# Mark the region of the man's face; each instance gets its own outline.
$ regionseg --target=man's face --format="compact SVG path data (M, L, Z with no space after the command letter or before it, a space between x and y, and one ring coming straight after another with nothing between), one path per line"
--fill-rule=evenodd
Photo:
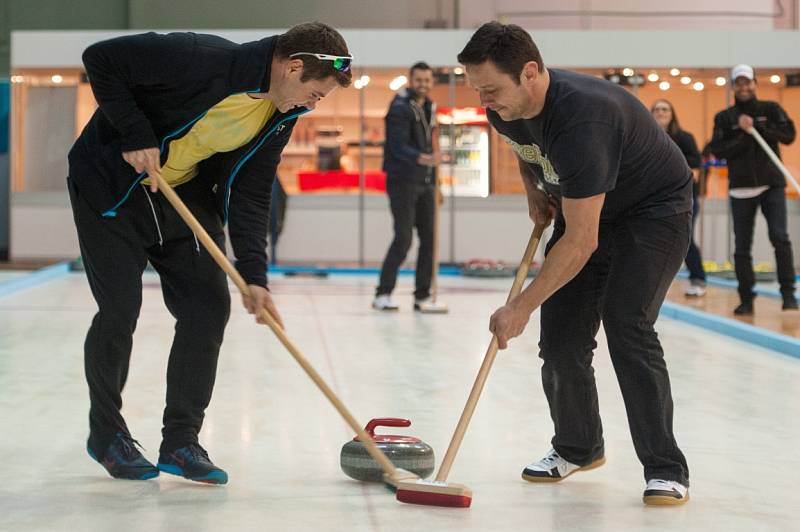
M296 107L305 107L313 110L318 102L333 91L339 85L334 77L330 76L320 80L301 81L303 70L302 61L296 59L287 62L281 72L281 76L275 92L274 103L280 112L286 112Z
M411 74L410 87L418 97L426 97L429 93L433 85L433 74L432 70L414 69Z
M749 101L755 98L756 84L754 80L751 80L744 76L739 76L734 80L733 87L736 99L743 102Z
M478 92L481 105L496 112L505 121L509 121L523 118L532 103L530 94L524 83L518 83L508 74L499 70L490 59L480 64L466 66L466 75L470 86Z

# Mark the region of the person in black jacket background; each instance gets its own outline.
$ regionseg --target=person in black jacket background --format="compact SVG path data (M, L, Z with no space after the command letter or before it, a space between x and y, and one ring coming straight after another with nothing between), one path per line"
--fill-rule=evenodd
M701 163L701 156L694 138L690 133L681 129L673 105L665 99L658 99L651 105L651 111L656 121L667 133L674 142L678 145L690 168L694 170L699 168ZM694 239L694 230L699 210L699 184L695 178L693 185L692 236L688 252L686 256L685 263L689 271L690 284L685 291L685 296L696 297L704 296L706 292L706 277L702 261L701 252Z
M735 236L734 261L741 303L733 312L738 315L749 315L753 313L753 287L755 283L751 253L756 211L760 207L767 221L769 238L775 250L777 275L783 299L783 310L798 309L798 304L795 295L795 274L792 249L788 233L785 191L786 182L781 172L748 132L752 128L756 129L779 157L779 143L792 144L796 134L794 124L777 102L758 100L756 96L756 82L753 68L747 65L738 65L732 69L731 77L735 96L735 104L715 115L713 138L706 148L718 158L727 159L731 209Z
M432 272L434 201L438 201L438 196L435 192L435 171L438 155L434 153L435 105L427 96L433 85L433 75L431 67L420 61L411 67L409 76L410 88L399 92L392 101L386 117L386 138L384 150L384 169L387 175L386 186L394 222L394 237L383 263L375 298L372 305L376 310L389 311L397 310L398 306L389 298L395 287L399 268L405 259L412 242L413 228L416 227L420 242L417 261L414 298L416 311L430 296Z
M159 173L174 189L220 246L225 247L223 227L227 222L237 268L249 285L251 294L242 303L251 315L264 308L281 321L267 289L266 242L271 190L280 156L299 114L312 110L318 101L339 86L350 85L350 58L344 39L336 30L318 22L293 26L287 33L240 45L212 35L189 33L143 34L120 37L93 44L82 54L87 74L99 106L70 151L68 187L87 277L98 307L85 341L85 368L90 394L90 432L87 444L88 453L115 478L149 479L163 471L205 483L226 484L227 473L214 465L197 439L214 385L218 355L230 310L230 295L225 275L169 204L157 192L157 181L148 178ZM157 468L141 455L120 412L134 332L142 300L142 273L148 260L159 273L165 304L177 321L169 360L161 446Z

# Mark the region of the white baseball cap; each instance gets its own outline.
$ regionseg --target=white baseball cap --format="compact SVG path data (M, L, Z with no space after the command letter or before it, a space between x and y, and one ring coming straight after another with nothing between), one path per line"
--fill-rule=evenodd
M750 80L754 80L754 71L752 67L748 65L744 64L739 64L732 68L731 73L731 80L735 81L738 77L744 77Z

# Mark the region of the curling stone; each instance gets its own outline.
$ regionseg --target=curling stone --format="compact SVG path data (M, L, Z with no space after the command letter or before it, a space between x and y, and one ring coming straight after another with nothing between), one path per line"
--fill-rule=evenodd
M515 270L509 267L501 261L496 261L485 259L473 259L464 264L461 272L463 276L470 277L484 277L488 278L501 277L513 277L515 274Z
M391 435L375 435L375 428L380 426L399 427L407 427L411 425L410 420L395 418L377 418L372 420L365 426L365 431L373 440L377 446L395 466L411 472L422 478L429 476L434 470L435 462L433 449L424 442L417 438L409 436ZM383 471L378 464L368 453L357 435L353 440L346 443L342 448L340 458L341 470L353 479L370 482L381 482L383 478Z

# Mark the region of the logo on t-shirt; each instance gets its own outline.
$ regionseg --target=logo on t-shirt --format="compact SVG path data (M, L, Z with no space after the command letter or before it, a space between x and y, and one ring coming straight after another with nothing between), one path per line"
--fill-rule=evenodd
M528 163L540 165L545 181L553 185L559 185L559 177L551 163L541 152L540 147L535 144L523 145L516 142L507 136L500 134L500 137L508 144L509 144L522 160Z

